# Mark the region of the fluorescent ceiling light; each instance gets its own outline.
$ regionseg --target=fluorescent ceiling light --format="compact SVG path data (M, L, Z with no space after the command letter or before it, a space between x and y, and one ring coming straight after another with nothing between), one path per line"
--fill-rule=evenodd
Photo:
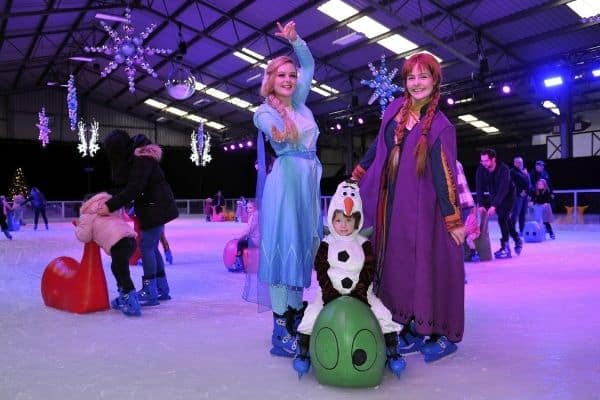
M407 39L398 34L394 34L390 36L377 42L384 47L392 51L396 54L404 53L418 48L418 45Z
M166 118L167 117L161 116L157 118L156 121L157 122L161 122L169 120Z
M205 87L206 89L206 85L201 83L200 82L196 80L195 87L195 89L199 91L204 89Z
M252 105L251 103L239 98L235 97L232 97L225 100L227 102L237 106L241 108L246 108Z
M355 9L341 0L330 0L317 8L318 10L334 19L338 21L344 20L358 13L358 10Z
M332 94L318 87L316 87L313 86L309 89L325 97L328 97Z
M219 130L225 128L225 125L223 125L219 123L211 121L207 121L209 122L206 122L206 125L215 129Z
M543 107L548 108L555 108L556 106L556 104L549 100L545 100L542 104Z
M214 88L210 88L205 91L205 93L207 93L209 95L222 100L230 96L229 94L220 90Z
M600 77L600 69L596 69L592 70L592 75L595 77Z
M477 121L472 121L468 123L477 128L482 128L489 127L489 124L485 122L480 120L475 120Z
M490 127L486 127L482 128L483 131L490 134L495 133L499 133L499 130L496 128L492 126L488 126Z
M174 107L169 107L165 109L165 111L178 116L182 116L188 114L188 112L184 110Z
M265 57L262 55L247 48L242 48L242 52L258 60L263 60Z
M337 45L344 46L362 39L366 36L359 32L353 32L351 33L346 35L332 41L332 45Z
M257 111L258 107L259 106L253 106L248 109L248 110L254 113L255 112Z
M167 104L160 102L150 98L145 100L144 103L152 107L160 109L163 109L167 107Z
M476 117L470 114L466 114L464 115L458 116L458 118L465 122L469 122L476 121L477 119Z
M69 57L70 60L76 61L87 62L91 62L95 60L95 58L88 57L82 56L72 56L74 57Z
M319 86L323 89L324 89L334 94L338 94L340 92L334 88L324 84L320 84Z
M566 4L570 8L582 18L589 18L594 16L600 13L600 2L597 0L576 0Z
M127 18L120 16L110 14L100 13L96 13L95 16L96 19L111 21L120 22L124 23L128 22Z
M236 51L232 53L234 54L233 55L243 60L249 62L247 63L253 64L258 62L258 60L248 55L238 51Z
M557 115L560 115L560 111L558 107L557 109L556 107L554 108L550 108L550 111Z
M547 87L553 87L558 86L563 84L563 80L561 76L555 76L557 77L552 77L544 80L544 85Z
M257 73L259 74L256 74L248 78L246 81L249 82L251 81L262 77L262 73Z
M188 114L183 117L185 118L198 123L207 121L207 119L203 118L193 114Z
M389 31L389 28L386 27L368 16L364 16L355 21L351 22L347 26L355 30L364 34L369 39L380 35L385 33Z

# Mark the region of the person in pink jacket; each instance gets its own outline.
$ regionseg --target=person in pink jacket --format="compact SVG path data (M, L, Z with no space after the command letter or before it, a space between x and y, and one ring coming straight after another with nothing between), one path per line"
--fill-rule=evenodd
M76 224L76 237L82 242L86 243L92 241L96 242L112 258L111 269L116 281L120 296L111 302L112 308L119 310L128 316L141 316L141 308L133 282L130 275L129 260L136 248L136 234L132 226L123 220L117 211L102 216L97 213L98 208L111 198L111 195L105 192L101 192L84 201L80 210L80 216Z

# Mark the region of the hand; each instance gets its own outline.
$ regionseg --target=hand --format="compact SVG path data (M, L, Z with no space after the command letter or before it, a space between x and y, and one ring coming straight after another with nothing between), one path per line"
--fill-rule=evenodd
M487 211L488 216L492 216L496 214L496 210L494 206L490 207Z
M280 31L275 33L276 36L282 37L286 39L290 42L294 42L297 38L297 34L294 21L290 21L284 26L281 25L281 23L277 22L277 25L279 30Z
M456 245L462 245L464 242L466 234L466 231L464 226L460 227L458 227L453 229L449 232Z

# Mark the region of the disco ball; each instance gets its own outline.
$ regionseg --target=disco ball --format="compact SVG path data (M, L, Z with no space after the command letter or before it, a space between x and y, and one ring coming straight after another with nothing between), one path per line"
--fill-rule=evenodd
M173 66L165 83L165 87L170 97L177 100L183 100L191 97L194 93L196 80L193 74L188 69L181 66Z

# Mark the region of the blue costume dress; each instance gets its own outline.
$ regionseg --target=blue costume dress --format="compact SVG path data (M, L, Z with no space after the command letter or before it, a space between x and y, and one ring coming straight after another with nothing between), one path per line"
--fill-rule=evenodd
M288 114L298 128L298 139L296 143L271 141L271 126L276 126L280 131L284 131L284 123L277 111L266 103L261 105L254 114L254 123L270 143L277 156L264 184L260 208L260 224L261 236L259 266L259 280L267 285L284 287L290 290L301 291L310 286L313 261L322 236L322 221L320 205L320 181L322 173L322 166L316 155L316 146L319 130L312 113L305 104L309 92L314 70L314 60L305 42L299 38L292 43L300 65L298 81L292 99L292 107Z

